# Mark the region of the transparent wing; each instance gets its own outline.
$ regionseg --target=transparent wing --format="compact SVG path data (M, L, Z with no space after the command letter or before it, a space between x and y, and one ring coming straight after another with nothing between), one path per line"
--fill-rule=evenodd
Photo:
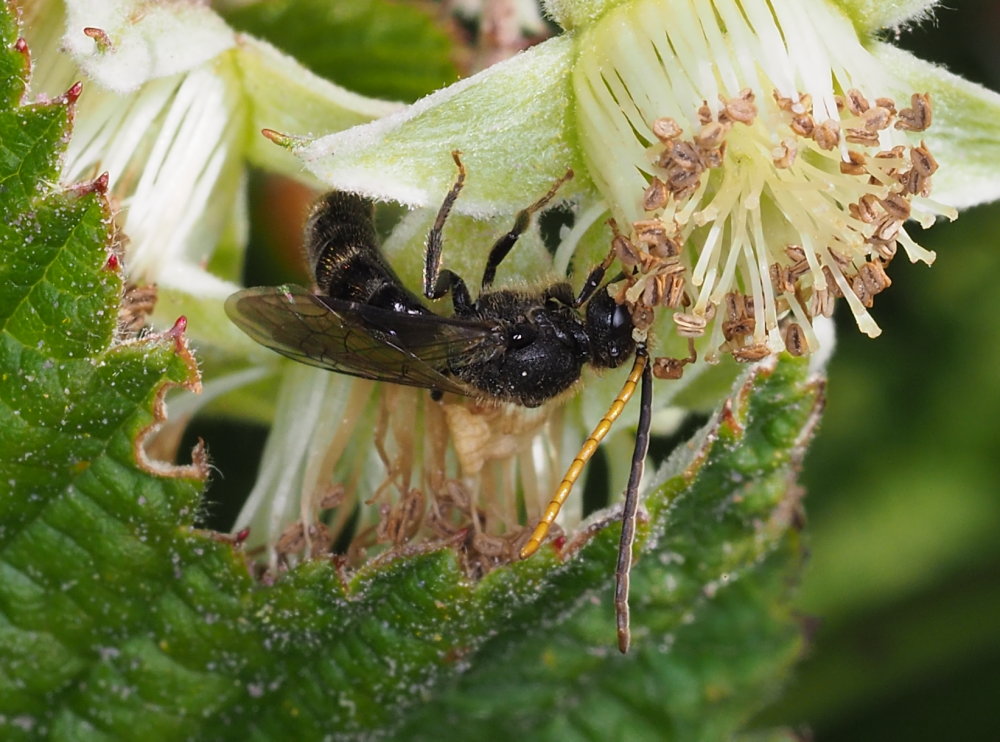
M315 295L300 286L286 285L277 287L258 287L241 290L227 299L225 309L232 321L258 343L299 362L354 376L469 395L477 393L461 381L444 373L449 366L461 366L491 357L501 350L502 341L494 325L486 322L448 318L432 314L412 315Z

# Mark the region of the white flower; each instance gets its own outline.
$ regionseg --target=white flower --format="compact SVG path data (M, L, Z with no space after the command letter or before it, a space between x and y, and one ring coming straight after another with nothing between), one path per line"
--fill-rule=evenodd
M581 32L582 53L572 73L582 144L592 177L618 217L633 225L634 239L667 257L663 265L647 266L627 296L635 301L668 271L670 296L655 295L653 303L676 309L673 318L681 334L699 336L712 324L706 350L712 357L723 349L746 361L786 349L798 355L819 348L811 319L832 314L835 298L844 296L863 332L874 337L880 331L867 311L875 295L891 284L885 269L900 245L910 259L931 263L934 256L913 241L903 223L912 218L926 228L938 214L954 218L957 212L930 199L931 177L938 166L927 146L909 134L928 130L932 121L930 96L917 90L896 103L900 85L861 44L852 25L824 0L764 3L708 2L664 3L659 0L639 0L616 8Z
M160 295L159 321L169 326L180 312L202 316L191 324L192 335L229 345L238 337L221 314L221 300L237 288L233 272L239 261L224 253L240 253L246 241L245 172L247 161L300 178L302 174L294 159L260 135L261 127L277 127L295 131L344 128L390 112L399 106L361 97L322 80L267 44L235 32L205 4L117 0L102 2L41 0L28 6L26 24L34 54L44 64L35 77L34 86L55 95L80 79L84 82L61 176L69 183L109 172L111 194L120 210L116 221L126 236L124 265L128 281L133 285L156 284ZM211 261L228 267L223 275L207 268ZM298 107L287 106L288 96L296 96Z

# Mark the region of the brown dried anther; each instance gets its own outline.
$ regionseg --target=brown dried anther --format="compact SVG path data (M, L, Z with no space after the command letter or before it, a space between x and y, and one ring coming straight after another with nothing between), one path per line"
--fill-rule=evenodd
M697 359L697 352L694 341L695 340L688 338L688 356L684 358L658 357L653 360L652 369L652 373L656 378L668 380L674 380L682 378L684 367L689 364L694 363Z
M758 343L745 346L738 347L732 350L731 353L734 359L740 362L754 362L762 360L771 354L771 351L765 343Z
M786 350L793 356L801 356L805 354L808 349L805 333L801 325L796 322L790 322L785 326L783 336Z
M720 99L723 104L723 109L719 116L719 121L723 123L736 122L748 125L752 123L757 115L757 108L754 102L755 96L752 90L748 88L741 91L737 97L732 99L726 99L720 95Z
M926 93L921 94L915 93L911 95L911 106L898 112L898 119L895 125L897 129L917 132L926 130L932 124L932 111L930 95Z
M784 139L779 146L772 150L772 157L775 167L782 169L786 169L792 166L795 161L798 150L794 143Z
M838 96L838 105L842 100L849 111L855 115L859 115L869 110L869 103L862 93L856 89L849 89L845 97Z
M654 211L660 209L666 205L668 200L669 194L666 183L654 176L652 180L643 195L643 209L646 211Z
M910 159L913 170L923 177L929 177L937 171L938 167L938 163L927 148L925 143L921 142L919 146L910 148Z
M840 161L840 172L844 174L853 175L866 175L868 171L866 165L867 161L867 157L864 153L853 150L848 150L848 161Z
M737 338L751 335L756 328L756 322L754 316L754 307L752 297L736 292L728 292L724 298L725 318L722 324L723 335L728 342Z
M840 136L840 123L831 119L829 119L817 125L816 125L812 133L812 138L821 149L828 150L832 150L839 144Z
M652 132L662 143L668 143L677 138L682 134L682 129L673 118L663 117L654 121L652 125Z
M676 326L676 331L681 337L694 338L704 335L707 325L711 318L708 314L675 313L672 318Z

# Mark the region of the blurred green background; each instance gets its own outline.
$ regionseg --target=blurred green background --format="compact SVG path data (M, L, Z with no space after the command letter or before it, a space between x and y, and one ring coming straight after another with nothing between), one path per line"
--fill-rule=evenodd
M823 424L801 477L808 492L810 563L801 590L802 621L812 635L811 650L789 682L785 697L758 717L759 726L790 725L819 741L1000 739L1000 618L1000 309L1000 209L996 204L967 211L955 224L940 224L916 238L939 255L932 269L897 258L889 272L895 285L879 297L873 312L884 333L874 341L858 333L848 312L839 315L839 345L829 370L828 406ZM932 20L902 33L894 42L995 90L1000 90L1000 2L954 0ZM209 525L226 528L239 505L226 495L249 491L255 471L245 466L247 448L263 445L264 429L234 429L209 420L199 420L187 437L206 437L223 478L209 489Z

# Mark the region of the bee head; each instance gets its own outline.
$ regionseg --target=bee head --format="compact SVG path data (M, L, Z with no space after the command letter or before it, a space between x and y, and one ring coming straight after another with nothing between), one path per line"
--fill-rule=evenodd
M586 326L590 344L591 362L595 367L615 368L623 364L635 351L635 342L632 335L634 326L627 307L616 303L604 288L598 290L588 303L586 310Z

